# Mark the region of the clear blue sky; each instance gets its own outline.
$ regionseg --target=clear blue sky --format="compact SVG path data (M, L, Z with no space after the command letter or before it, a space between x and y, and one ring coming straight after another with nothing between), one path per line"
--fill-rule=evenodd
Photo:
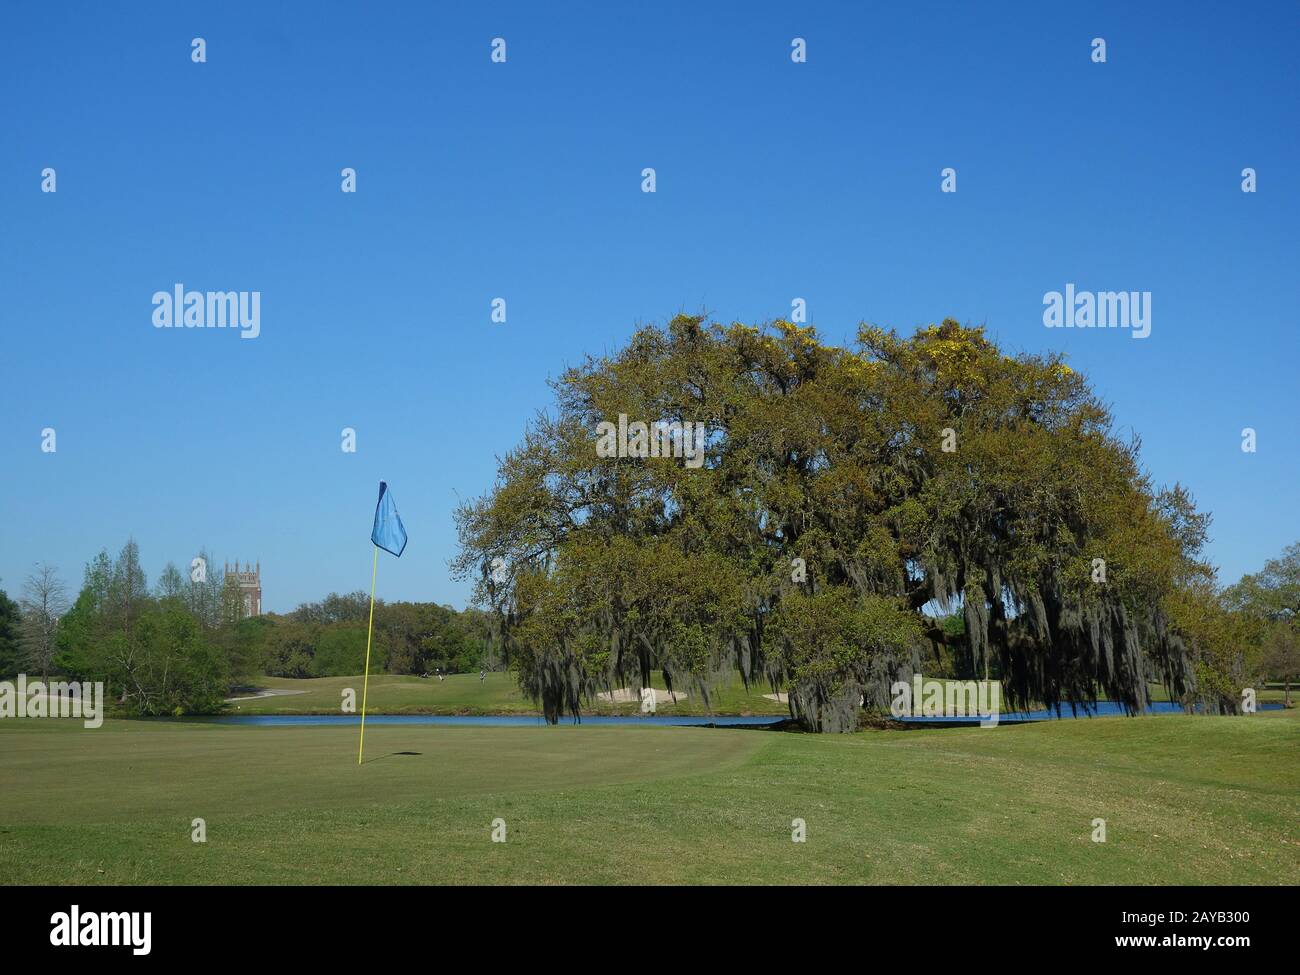
M381 596L464 604L469 587L449 578L455 503L490 488L496 462L550 398L546 380L584 355L617 348L636 325L705 309L724 321L784 318L797 295L826 337L843 341L863 319L905 330L947 317L982 325L1008 350L1063 349L1144 443L1143 459L1158 483L1184 482L1214 517L1210 554L1229 582L1300 538L1297 364L1299 165L1298 4L1090 3L1066 13L1056 4L497 3L466 11L445 4L95 3L6 5L0 24L0 317L0 586L15 594L34 561L57 563L74 587L93 552L137 539L151 582L169 558L182 566L205 544L218 558L261 559L268 610L369 585L369 528L379 479L388 479L411 538L405 555L380 566ZM261 336L153 328L151 296L180 282L193 289L261 291ZM1070 282L1081 289L1152 291L1153 334L1044 329L1042 295ZM341 168L358 170L358 193L340 193ZM492 298L507 299L508 323L489 323ZM940 193L941 168L957 169L958 193ZM207 64L191 63L191 38L207 39ZM358 453L340 451L341 428L357 429ZM1107 64L1090 61L1090 40L1107 39ZM794 36L807 38L808 63L790 61ZM40 452L43 427L57 429L57 454ZM1258 430L1258 453L1239 449L1244 426ZM1245 166L1258 170L1258 193L1239 190ZM507 63L489 61L494 36L507 39ZM657 169L657 194L639 190L645 166ZM57 169L57 193L40 192L43 168Z

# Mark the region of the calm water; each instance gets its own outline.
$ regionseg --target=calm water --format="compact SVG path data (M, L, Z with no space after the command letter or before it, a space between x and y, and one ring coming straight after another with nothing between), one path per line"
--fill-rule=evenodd
M786 720L785 716L628 716L583 716L581 724L609 726L769 726ZM367 715L367 724L490 726L546 726L541 716L516 715L477 716L403 715ZM206 719L214 723L267 726L356 725L361 719L355 715L237 715ZM999 717L999 723L1021 723L1057 719L1055 711L1045 709L1026 712L1004 712ZM1102 701L1090 714L1081 709L1076 714L1064 706L1060 718L1117 716L1125 713L1116 702ZM918 717L899 719L905 722L920 724L971 724L977 719L969 717ZM1182 708L1170 703L1156 703L1148 714L1180 713ZM1281 709L1280 703L1259 704L1261 710ZM569 718L561 723L571 723Z
M766 726L786 719L781 716L739 717L675 716L583 716L581 724L639 726ZM367 715L366 724L502 726L544 726L545 722L541 716L502 715L494 716L381 715ZM358 725L361 719L355 715L243 715L217 717L208 720L223 724L268 725Z
M1119 716L1126 714L1123 707L1116 702L1100 701L1090 712L1080 708L1076 714L1067 706L1063 704L1059 718L1064 719L1094 717ZM1022 723L1057 719L1055 710L1043 709L1024 712L1002 712L999 716L999 723ZM915 717L898 719L904 722L928 724L972 723L977 719L970 717ZM1146 714L1182 713L1183 709L1179 705L1168 702L1157 702L1152 704ZM1259 703L1258 710L1273 710L1282 708L1281 703Z

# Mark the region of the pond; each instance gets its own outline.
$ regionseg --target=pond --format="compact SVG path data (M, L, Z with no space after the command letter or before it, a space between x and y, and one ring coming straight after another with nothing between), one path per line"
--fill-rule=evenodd
M787 719L783 716L646 716L583 716L581 724L631 726L767 726ZM494 726L544 726L546 721L539 715L444 716L440 715L368 715L366 724ZM359 725L361 719L356 715L242 715L216 717L209 720L215 723L268 726L341 725ZM571 723L567 718L562 723Z
M1077 713L1071 711L1069 706L1063 704L1059 717L1053 709L1043 709L1021 712L1002 711L998 717L998 724L1025 723L1057 719L1121 716L1126 714L1121 704L1111 701L1099 701L1090 712L1080 708ZM927 724L975 724L979 719L971 716L936 717L909 717L897 719L906 723ZM1146 710L1148 715L1183 713L1181 705L1169 702L1155 702ZM1282 709L1282 703L1261 703L1256 706L1262 711Z
M625 716L583 716L581 724L607 726L768 727L786 720L786 716L670 716L629 715ZM545 722L540 715L488 715L484 716L410 715L367 715L367 724L410 725L453 725L486 727L511 726L544 726ZM238 715L207 718L211 723L264 726L357 725L361 719L356 715ZM999 715L999 724L1023 723L1057 719L1056 711L1043 709L1025 712L1005 712ZM1117 702L1101 701L1090 714L1080 709L1077 715L1064 705L1059 718L1120 716L1125 712ZM912 724L974 724L978 719L971 717L911 717L898 720ZM1177 704L1161 702L1152 705L1147 714L1182 713ZM1276 710L1283 706L1279 703L1260 703L1259 710ZM572 719L564 719L561 723L570 724Z

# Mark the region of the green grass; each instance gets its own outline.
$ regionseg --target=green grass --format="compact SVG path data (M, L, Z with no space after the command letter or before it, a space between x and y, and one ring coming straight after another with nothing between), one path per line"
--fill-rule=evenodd
M9 883L840 883L1266 883L1300 884L1300 717L1294 711L1233 718L1174 716L1078 720L991 729L942 729L832 736L746 730L575 726L494 728L376 725L367 729L367 764L355 766L355 728L219 726L197 722L109 721L93 732L76 722L36 719L0 721L0 880ZM490 842L490 823L499 816L507 823L508 843ZM1089 841L1094 817L1107 819L1107 843ZM807 843L791 843L791 819L807 820ZM189 840L194 817L207 820L207 844Z
M488 673L481 682L477 674L455 674L443 679L371 674L367 699L367 713L490 714L539 714L538 705L522 694L512 673ZM361 675L317 679L257 678L258 688L305 692L241 701L230 705L232 714L340 714L343 689L354 688L359 711L363 685ZM764 682L747 689L738 680L718 689L708 705L691 690L674 705L659 680L653 685L660 690L655 713L665 715L789 715L787 706L762 696L772 690ZM584 707L584 714L632 714L640 711L639 703L592 702Z
M470 715L540 713L537 705L521 693L512 674L495 672L486 674L482 682L476 674L449 675L445 680L383 674L371 676L367 704L368 713ZM303 679L264 677L256 679L257 688L301 692L241 701L229 706L231 714L340 714L343 689L354 688L360 708L362 676ZM788 706L763 696L773 691L765 682L757 682L747 689L738 679L725 684L712 693L708 705L691 689L675 703L668 697L660 679L652 683L660 691L655 712L662 715L761 715L788 716ZM640 711L639 703L589 702L584 705L584 714L632 714ZM1260 690L1260 701L1282 701L1282 690ZM1160 685L1151 685L1152 700L1167 701L1168 695Z

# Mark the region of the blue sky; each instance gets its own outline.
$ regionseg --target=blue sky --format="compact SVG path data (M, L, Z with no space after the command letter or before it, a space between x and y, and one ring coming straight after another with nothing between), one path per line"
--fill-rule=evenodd
M862 319L905 330L947 317L982 325L1008 351L1063 350L1144 444L1143 460L1158 483L1184 482L1214 517L1210 554L1229 582L1300 538L1297 338L1300 91L1294 77L1297 4L1098 3L1067 13L1054 4L490 4L486 5L173 3L7 5L0 26L0 320L0 586L14 594L34 561L54 562L76 587L86 560L135 536L152 581L168 559L182 566L204 545L221 559L261 559L267 609L367 586L376 482L388 479L411 539L404 556L380 566L381 596L464 604L469 587L449 577L455 503L489 489L497 461L551 397L545 381L586 354L616 349L635 327L686 311L751 322L788 316L795 296L828 339L847 339ZM261 335L153 328L151 296L180 282L193 289L261 291ZM1151 291L1153 331L1142 341L1121 330L1054 330L1042 326L1043 295L1072 281L1081 290ZM357 169L358 193L340 192L341 168ZM958 193L940 193L942 168L957 169ZM492 298L507 299L507 323L489 322ZM507 63L490 62L491 38L506 38ZM807 39L808 62L791 62L791 38ZM357 453L340 451L341 428L356 428ZM1241 193L1241 171L1257 169L1258 193ZM1091 62L1091 38L1106 38L1107 63ZM1259 431L1256 454L1239 449L1245 426ZM191 62L191 38L207 40L207 63ZM57 430L57 453L41 453L42 428ZM645 166L657 169L657 193L640 192ZM57 193L41 193L43 168L57 170Z

